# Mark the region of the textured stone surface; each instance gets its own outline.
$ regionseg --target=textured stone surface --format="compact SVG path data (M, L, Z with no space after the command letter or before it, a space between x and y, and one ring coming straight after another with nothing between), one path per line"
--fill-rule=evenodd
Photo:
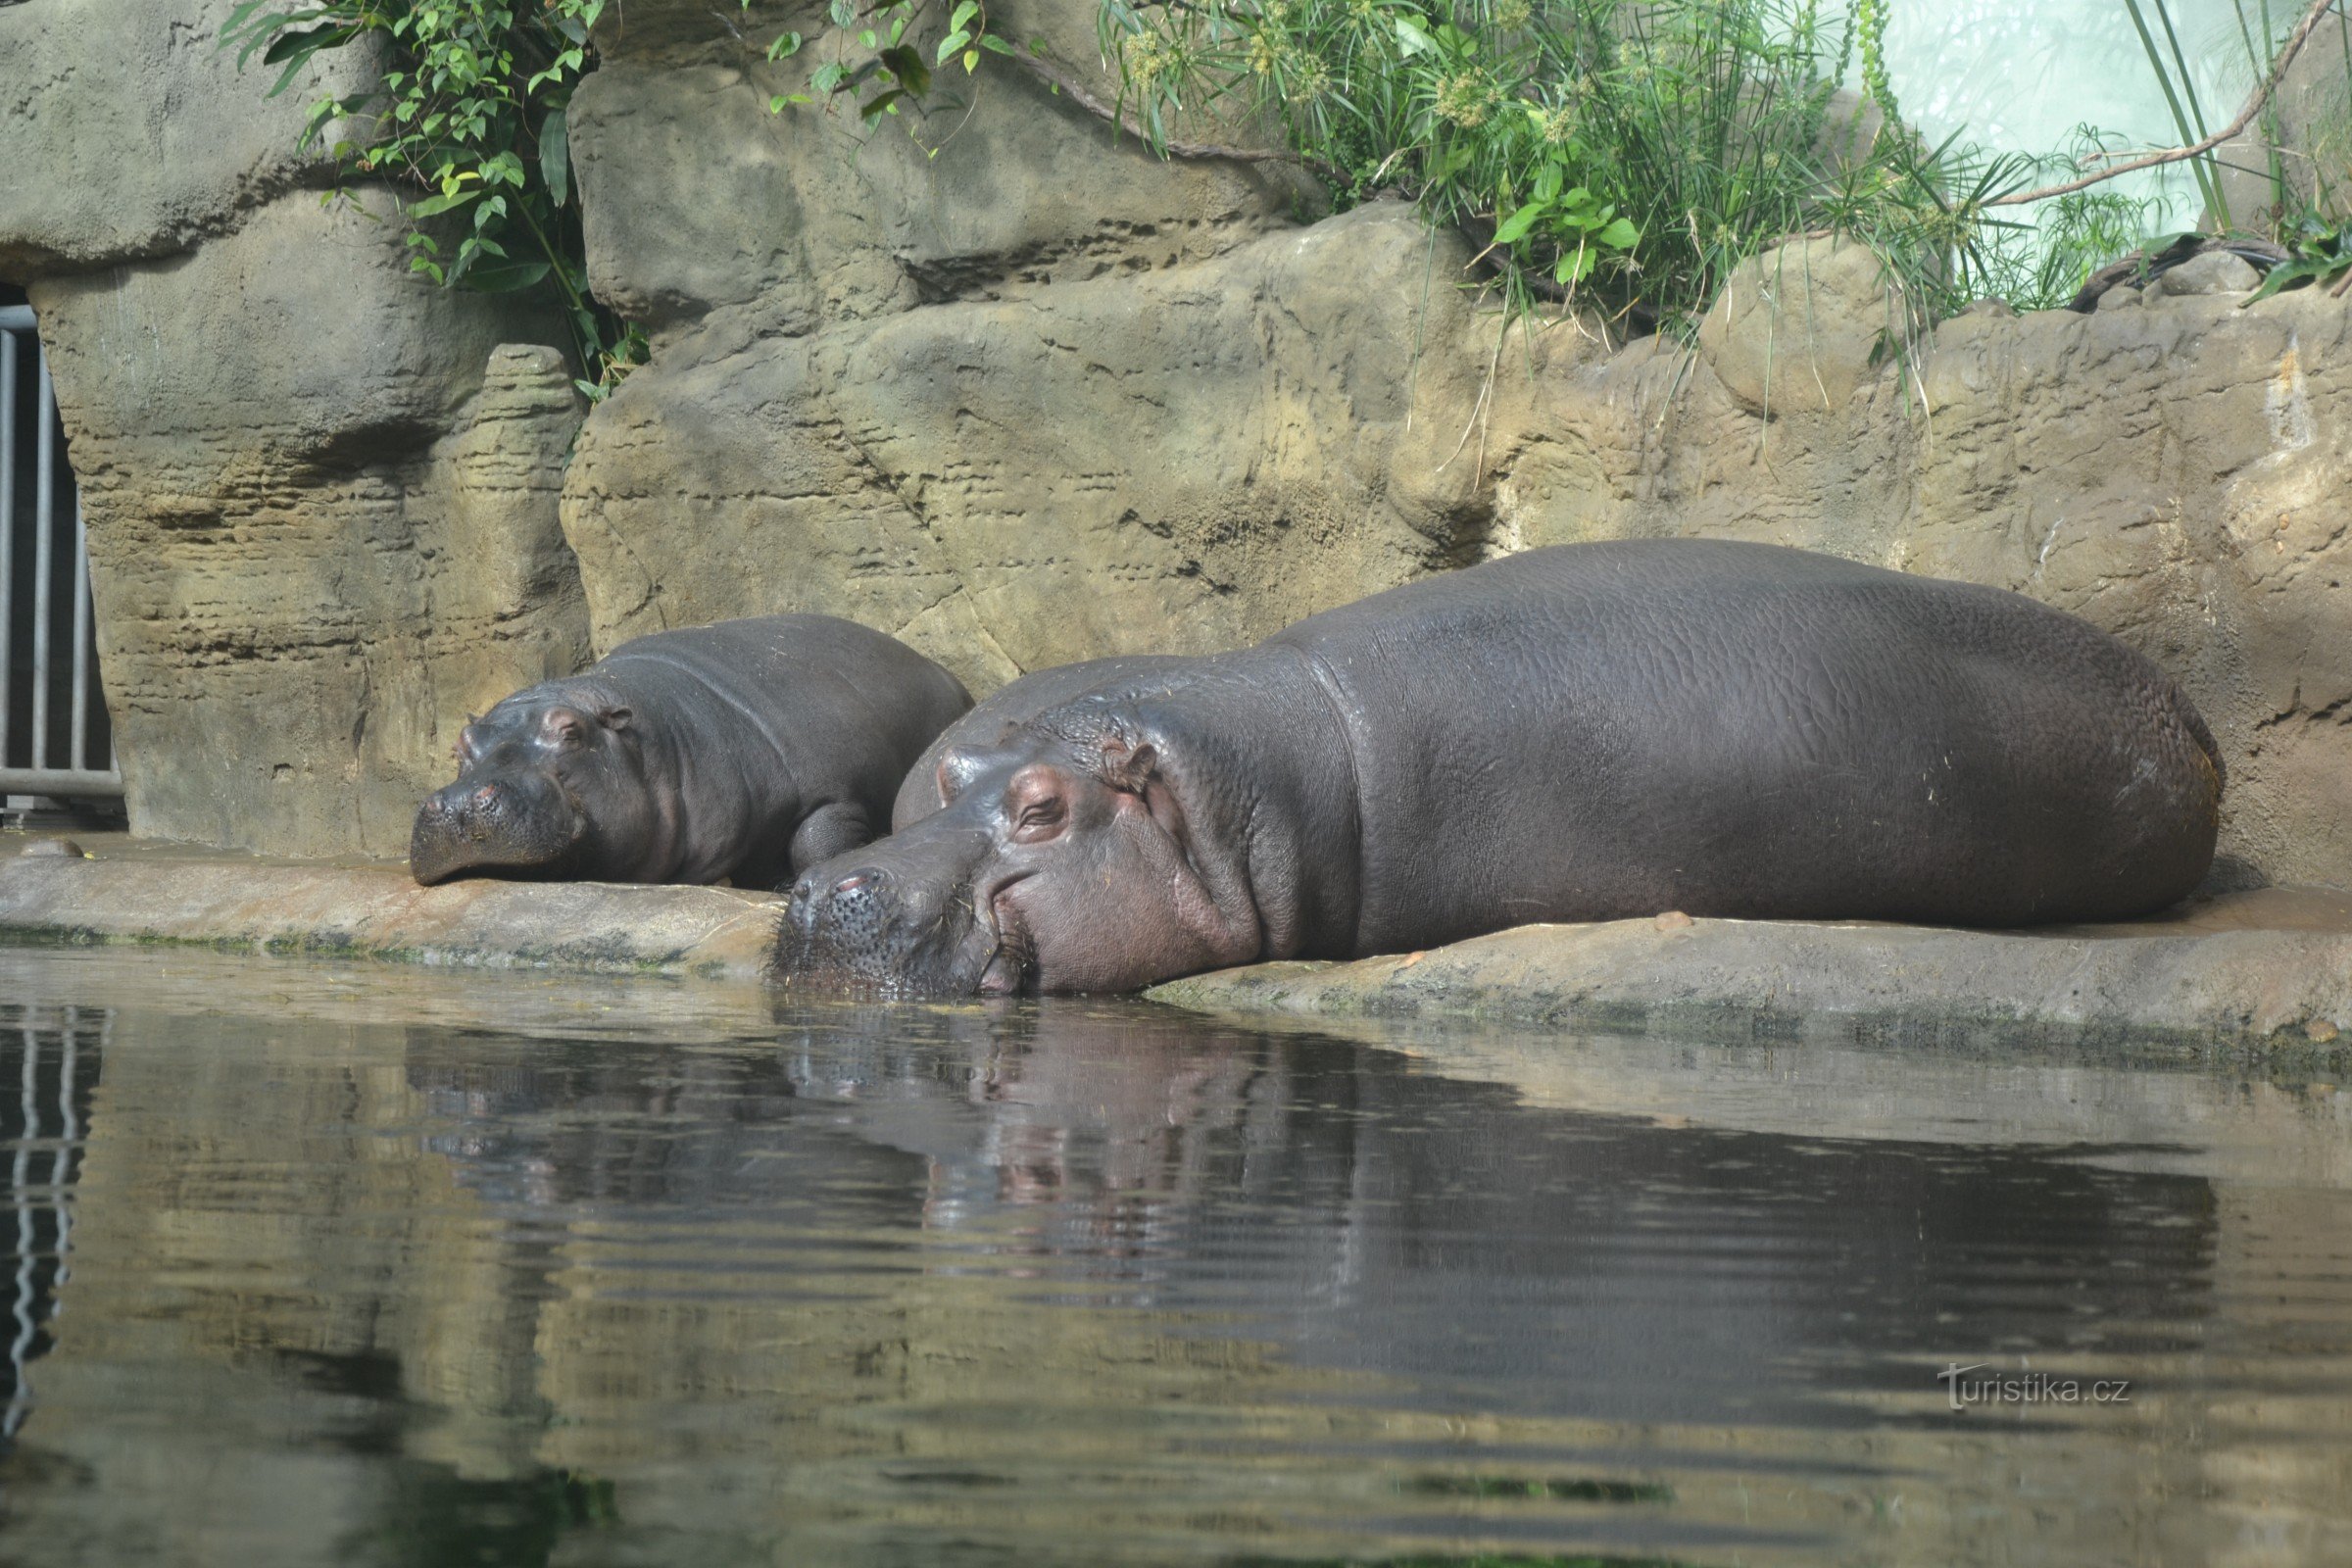
M102 839L93 857L21 855L0 860L0 933L17 940L199 944L236 950L375 957L440 965L681 974L712 979L755 980L766 975L781 916L781 901L770 895L717 888L467 881L421 889L399 867L315 865L141 854Z
M1336 964L1277 963L1220 972L1155 988L1152 998L1208 1011L1366 1017L1445 1017L1811 1039L1883 1038L1939 1044L2070 1042L2082 1048L2136 1047L2157 1051L2250 1045L2293 1053L2331 1049L2352 1026L2352 898L2328 892L2274 889L2220 899L2184 919L2053 932L1980 932L1880 924L1830 924L1673 918L1524 927L1423 953Z
M188 104L231 104L249 82L251 122L170 163L184 175L169 197L94 172L123 216L117 230L0 190L0 234L43 233L42 266L95 268L201 239L201 249L36 287L74 439L90 486L105 671L145 830L281 850L395 850L407 807L466 709L631 635L726 615L798 610L844 613L904 636L984 693L1015 672L1116 651L1205 652L1405 578L1504 551L1583 538L1695 533L1781 541L2028 592L2113 629L2180 676L2220 735L2230 771L2223 849L2238 874L2352 884L2352 613L2340 498L2352 484L2345 324L2352 306L2303 290L2240 310L2241 295L2113 291L2095 316L1971 311L1905 356L1886 354L1886 288L1866 253L1827 241L1785 246L1741 270L1691 354L1650 339L1618 349L1589 323L1498 335L1497 318L1456 288L1468 252L1392 204L1321 221L1291 166L1245 158L1154 160L1012 62L994 62L930 158L891 123L861 145L818 112L767 115L814 60L769 65L765 39L809 20L790 6L640 0L602 25L607 65L582 90L572 117L595 280L654 328L652 362L587 418L564 474L559 542L547 521L568 395L522 360L483 380L495 344L551 339L546 324L436 294L400 277L388 235L369 237L281 186L304 176L236 148L291 146L251 76L233 82L192 42L162 58ZM0 56L0 85L58 128L129 66L41 35ZM1045 42L1054 72L1107 93L1084 0L1006 0L999 25ZM80 6L0 7L1 29ZM1243 129L1208 126L1188 134L1247 146Z
M592 417L565 482L565 530L581 559L600 648L645 631L731 614L812 610L847 614L903 636L983 691L1020 671L1113 651L1200 652L1257 639L1307 611L1357 597L1447 559L1461 541L1459 504L1472 490L1464 424L1412 420L1416 337L1469 336L1474 324L1458 296L1429 279L1431 236L1404 208L1382 204L1313 227L1262 238L1198 266L1061 284L1020 300L945 303L779 342L729 317L670 341ZM1421 372L1434 383L1467 379L1467 357L1449 355Z
M359 213L323 213L311 197L291 195L186 257L40 281L30 290L51 358L88 524L101 662L134 824L145 834L288 853L400 853L416 798L444 778L457 724L509 691L585 662L585 623L573 565L555 519L561 464L580 412L562 360L552 349L498 346L518 318L497 300L426 288L407 276L396 238Z
M0 125L5 125L7 175L0 187L0 277L19 282L38 272L86 268L184 250L202 236L227 230L275 194L325 180L317 157L295 152L310 105L328 92L346 92L368 73L369 61L358 50L316 62L273 101L264 99L282 68L255 64L239 73L234 52L216 48L217 31L235 0L43 0L0 8Z
M804 106L771 116L771 96L806 91L821 51L773 66L704 6L651 20L633 9L607 27L608 61L578 91L569 125L583 195L591 281L600 297L658 331L692 322L716 308L758 302L762 336L807 332L823 322L887 314L941 299L1013 297L1054 283L1201 260L1285 221L1308 190L1285 166L1217 161L1164 164L999 56L969 90L972 115L950 134L956 112L943 107L925 132L939 150L930 156L893 120L860 139L854 118ZM765 38L785 23L756 13L741 24L745 39Z
M2170 295L2188 295L2249 292L2259 285L2260 275L2251 265L2241 258L2224 251L2208 251L2160 274L2155 283L2157 291Z
M1901 341L1904 325L1899 297L1888 288L1878 258L1858 242L1834 241L1779 247L1733 271L1698 330L1700 350L1722 383L1747 412L1763 416L1788 411L1834 412L1842 409L1889 347Z

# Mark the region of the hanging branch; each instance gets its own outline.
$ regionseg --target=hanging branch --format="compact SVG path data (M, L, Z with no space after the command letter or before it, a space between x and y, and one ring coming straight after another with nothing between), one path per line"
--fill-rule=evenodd
M2337 4L2339 0L2314 0L2281 50L2268 75L2236 119L2217 132L2193 144L2139 157L2056 185L1995 198L1980 204L1986 208L2026 204L2072 193L2130 172L2203 156L2244 130L2276 91L2289 66L2326 14Z

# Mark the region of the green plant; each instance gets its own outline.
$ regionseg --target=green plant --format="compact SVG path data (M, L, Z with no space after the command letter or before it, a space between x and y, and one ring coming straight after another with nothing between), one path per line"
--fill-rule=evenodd
M1393 187L1474 236L1514 308L1578 295L1687 337L1735 266L1791 234L1840 231L1881 253L1909 308L1924 315L1992 265L1984 201L2014 187L2031 166L1924 143L1896 122L1883 64L1884 0L1863 0L1841 18L1825 16L1817 0L1102 0L1100 32L1148 135L1164 142L1170 116L1220 104L1275 125L1306 162L1331 175L1342 204ZM1838 89L1858 51L1876 118Z
M240 67L254 58L283 67L269 95L281 95L318 55L368 40L387 51L380 84L346 95L326 94L312 104L301 143L306 148L334 135L328 149L345 182L368 176L387 182L398 204L414 271L443 285L495 293L549 288L563 303L589 397L598 399L645 355L643 336L594 300L587 288L577 201L571 178L566 117L572 91L594 59L590 32L607 0L321 0L281 10L282 0L243 0L221 27L220 45L237 47Z
M2243 303L2250 305L2280 291L2310 283L2333 283L2332 293L2341 295L2347 287L2345 280L2352 272L2352 220L2328 220L2307 214L2300 218L2292 229L2278 236L2287 250L2290 259L2272 268L2259 288Z
M2068 306L2097 269L2144 247L2167 223L2171 204L2161 192L2133 195L2111 187L2095 186L2046 198L2034 224L1985 214L1983 241L1974 255L1975 270L1947 294L2000 299L2024 313ZM2021 172L2038 176L2069 173L2116 155L2123 139L2085 125L2077 127L2073 152L2031 160L2021 165Z
M985 53L1017 56L1016 46L991 29L984 0L828 0L827 59L810 73L806 90L772 94L767 103L771 114L804 104L853 105L860 122L869 127L906 108L927 113L956 104L933 98L934 71L958 66L967 78L977 74ZM767 44L766 59L777 63L801 54L807 41L799 31L786 31ZM925 50L917 45L935 22L942 34Z

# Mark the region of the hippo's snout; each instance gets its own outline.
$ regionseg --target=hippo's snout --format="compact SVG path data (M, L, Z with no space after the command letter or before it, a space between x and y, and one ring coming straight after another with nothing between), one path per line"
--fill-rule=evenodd
M787 909L787 965L793 972L864 982L884 982L894 979L899 965L894 959L903 945L896 940L899 906L888 874L870 865L846 871L822 865L800 877L793 889Z
M413 828L410 858L413 877L427 887L466 874L554 874L586 835L586 816L554 780L534 777L463 779L436 792L421 805Z
M957 955L975 929L969 917L958 917L966 904L919 879L902 879L881 865L850 858L811 869L795 883L789 898L779 955L784 973L795 979L897 996L931 996L970 990L956 982Z

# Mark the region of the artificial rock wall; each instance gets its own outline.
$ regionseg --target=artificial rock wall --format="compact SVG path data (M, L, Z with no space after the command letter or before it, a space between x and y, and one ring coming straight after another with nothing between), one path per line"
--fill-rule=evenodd
M240 73L215 42L226 0L37 0L0 13L0 277L27 284L55 382L87 521L99 656L136 831L290 854L401 854L416 797L441 774L464 712L587 658L584 601L556 514L563 462L582 411L556 343L561 321L488 297L440 292L414 281L380 191L322 206L325 170L294 154L305 107L326 84L323 72L274 101L263 98L273 71Z
M105 666L143 830L276 849L398 849L410 805L466 708L633 634L733 614L813 609L899 633L984 690L1021 670L1111 651L1223 649L1379 587L1513 549L1581 538L1698 533L1777 540L2028 591L2119 632L2179 675L2215 724L2231 767L2225 848L2240 866L2277 879L2352 882L2352 629L2345 604L2349 308L2309 290L2242 309L2242 294L2121 291L2096 315L1970 313L1894 357L1881 347L1893 314L1866 255L1829 242L1783 248L1733 281L1693 355L1567 320L1508 341L1463 288L1467 249L1387 202L1328 220L1294 167L1257 156L1158 161L1023 70L992 60L960 127L930 157L891 124L862 144L815 113L766 114L808 67L763 60L765 37L815 23L793 8L637 0L609 19L570 122L596 288L650 328L653 358L577 428L554 355L542 324L416 286L347 234L260 151L244 190L287 189L166 234L172 256L100 270L105 247L36 254L30 267L91 500ZM157 414L154 342L198 345L255 333L278 344L282 372L181 377L205 423ZM1106 97L1085 0L1006 0L1004 29L1048 41L1053 69ZM205 78L221 116L255 113L256 81ZM178 714L221 703L250 718L233 734ZM0 277L23 259L0 196ZM1194 132L1249 150L1247 126Z

